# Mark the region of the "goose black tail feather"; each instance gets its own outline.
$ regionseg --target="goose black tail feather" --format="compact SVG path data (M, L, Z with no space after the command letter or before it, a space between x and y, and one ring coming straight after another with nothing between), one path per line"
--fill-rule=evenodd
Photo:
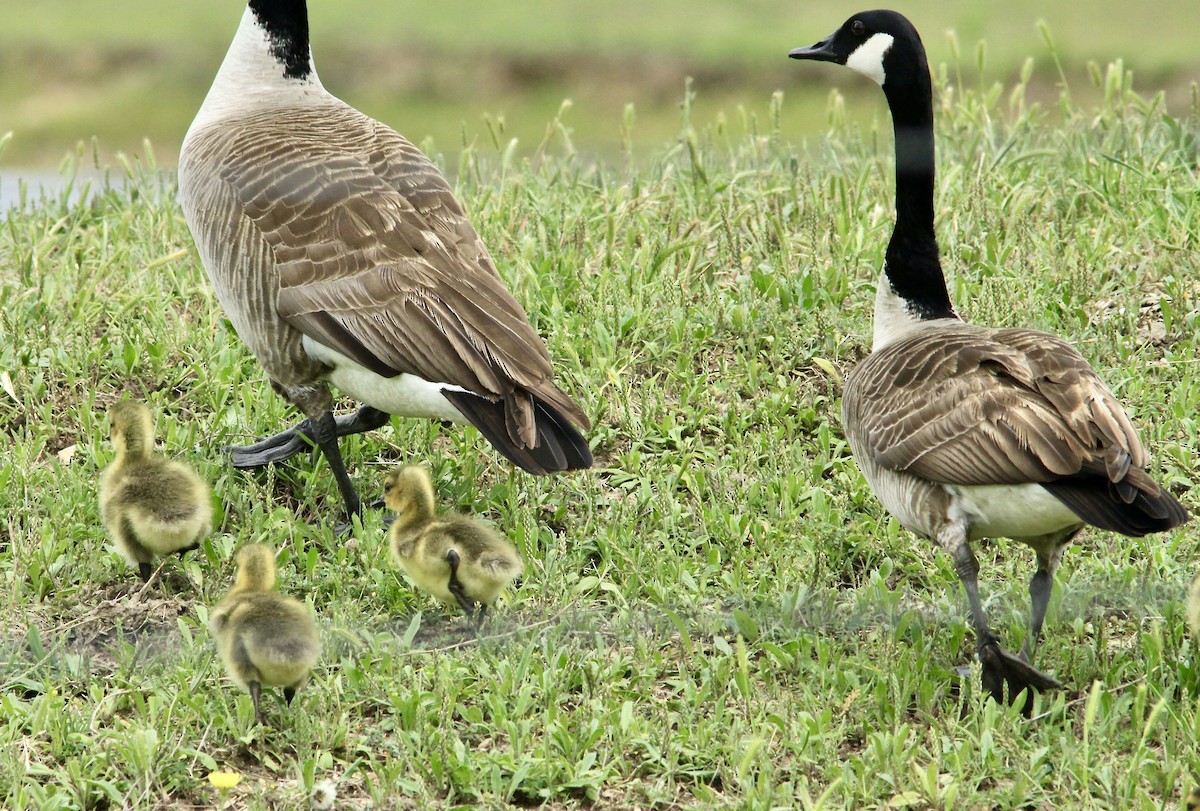
M593 460L587 441L569 420L533 397L538 444L534 447L525 447L510 435L505 403L501 401L494 401L466 392L442 389L442 393L483 435L499 452L517 466L535 475L543 475L561 471L591 468Z
M1185 523L1189 517L1183 505L1165 490L1161 489L1154 495L1138 489L1134 494L1122 493L1114 493L1112 483L1103 476L1083 475L1042 483L1043 487L1083 520L1096 527L1130 536L1140 537L1151 533L1165 531Z

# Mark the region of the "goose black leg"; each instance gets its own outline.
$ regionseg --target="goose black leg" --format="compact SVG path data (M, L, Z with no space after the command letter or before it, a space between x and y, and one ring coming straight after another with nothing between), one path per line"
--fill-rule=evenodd
M1052 575L1046 568L1039 566L1038 570L1032 577L1029 584L1029 591L1031 606L1030 628L1029 635L1022 646L1019 656L1024 661L1031 662L1040 641L1041 632L1052 589Z
M469 618L474 619L476 611L476 602L467 595L463 586L457 575L460 558L457 550L451 549L446 552L445 558L450 568L450 576L448 584L448 588Z
M140 578L144 583L148 582L152 574L153 569L151 564L147 562L140 562L138 565Z
M222 448L230 455L233 466L239 468L252 468L282 461L311 448L315 441L313 421L305 418L292 428L245 446L226 446ZM352 414L335 416L336 436L340 437L376 429L386 424L390 418L389 414L369 406L363 406Z
M286 704L290 706L297 692L295 686L288 686L283 688L283 694Z
M328 412L313 424L313 439L327 459L345 503L347 527L354 517L362 514L361 502L350 479L339 450L336 420L332 413ZM338 532L342 531L343 527L338 527Z
M1024 661L1030 662L1040 642L1042 628L1051 595L1054 575L1060 563L1066 547L1080 530L1072 530L1066 536L1054 538L1051 543L1036 546L1038 568L1029 583L1029 591L1031 607L1029 636L1023 645L1019 655Z
M939 543L954 556L956 570L967 594L973 626L977 641L977 654L982 668L982 685L997 702L1005 701L1005 686L1007 686L1009 701L1015 703L1025 690L1061 689L1062 685L1051 677L1037 670L1019 658L1004 651L997 636L991 631L979 596L978 585L978 563L966 539L965 527L947 539L939 536ZM1027 699L1023 706L1026 713L1031 712L1032 704Z

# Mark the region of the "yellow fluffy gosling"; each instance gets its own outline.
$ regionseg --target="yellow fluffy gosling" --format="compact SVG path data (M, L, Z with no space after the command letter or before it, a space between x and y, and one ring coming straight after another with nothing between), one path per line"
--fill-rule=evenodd
M137 564L142 581L149 580L154 558L195 549L212 528L212 510L209 489L189 465L153 456L154 425L150 410L141 402L122 400L109 410L110 436L116 456L100 477L100 505L102 521L119 552L132 565Z
M397 514L389 530L389 546L396 560L417 585L451 607L458 604L479 627L489 606L508 583L523 572L525 566L514 547L483 523L459 514L436 515L433 486L428 471L421 466L404 466L390 473L384 480L384 503Z
M307 606L273 590L276 574L274 549L264 544L248 544L237 554L237 573L234 587L210 615L210 629L216 637L220 654L232 679L250 692L259 724L263 719L259 696L263 687L282 687L285 700L290 705L297 691L306 681L321 651L317 628Z

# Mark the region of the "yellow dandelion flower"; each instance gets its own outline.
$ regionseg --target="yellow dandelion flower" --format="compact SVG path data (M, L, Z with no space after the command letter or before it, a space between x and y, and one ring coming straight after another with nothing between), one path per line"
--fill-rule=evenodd
M210 773L208 776L209 781L219 790L224 791L234 788L241 780L241 774L233 772L216 771Z

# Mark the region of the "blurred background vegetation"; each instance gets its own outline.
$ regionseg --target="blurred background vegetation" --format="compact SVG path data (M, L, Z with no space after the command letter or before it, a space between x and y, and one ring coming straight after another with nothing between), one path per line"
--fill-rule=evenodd
M836 28L857 4L787 0L522 0L500 3L489 0L313 0L310 9L315 58L326 88L429 148L451 154L467 143L483 147L518 140L517 150L529 154L547 139L598 155L657 149L679 132L685 77L692 77L696 98L691 121L696 127L727 128L733 136L748 128L766 129L772 93L783 90L782 124L795 139L825 129L830 81L845 93L870 95L876 102L849 105L861 119L887 121L882 97L869 83L843 70L821 75L799 70L784 57L793 46L811 44ZM96 138L103 161L117 151L140 156L148 138L161 165L173 166L180 141L209 84L239 21L243 0L36 0L0 0L0 133L14 132L0 160L0 171L54 166L80 142ZM1119 0L1016 0L958 3L911 0L900 5L923 33L933 66L947 62L956 81L987 84L1014 81L1027 57L1034 59L1030 96L1053 102L1064 74L1077 102L1095 93L1087 65L1122 59L1142 94L1165 91L1168 109L1180 117L1194 114L1194 80L1200 76L1200 52L1195 48L1196 0L1161 0L1146 6ZM1044 19L1056 45L1053 52L1038 28ZM567 98L561 127L548 127ZM986 42L981 74L980 41Z

